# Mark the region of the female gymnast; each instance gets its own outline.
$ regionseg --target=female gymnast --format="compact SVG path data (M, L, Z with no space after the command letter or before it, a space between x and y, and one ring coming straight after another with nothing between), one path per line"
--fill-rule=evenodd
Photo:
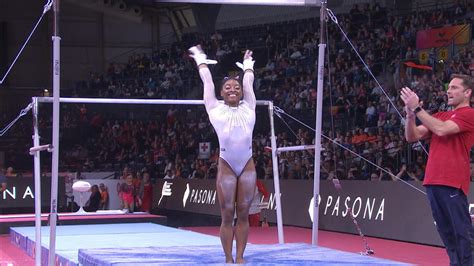
M236 63L244 72L242 85L238 77L225 78L221 87L220 94L225 102L217 101L213 80L208 65L218 63L213 60L209 61L199 45L189 48L190 55L196 62L199 69L199 73L204 85L204 104L210 120L218 136L220 149L216 185L222 218L220 230L220 237L227 263L234 263L232 255L232 246L234 235L233 220L235 212L237 216L237 222L235 228L235 236L237 248L235 263L245 263L243 256L248 237L249 223L248 219L250 206L256 189L256 172L254 162L252 158L252 136L255 120L256 99L253 90L254 77L252 51L248 50L245 53L243 63Z

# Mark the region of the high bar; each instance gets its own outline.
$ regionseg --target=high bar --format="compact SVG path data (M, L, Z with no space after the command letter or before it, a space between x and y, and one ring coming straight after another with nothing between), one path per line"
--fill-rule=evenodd
M155 0L156 3L188 3L193 4L197 3L208 4L228 4L249 5L256 5L289 6L321 6L321 0L221 0L217 1L209 0Z
M159 104L184 105L203 105L205 101L201 100L188 100L166 99L125 99L103 98L60 98L60 103L79 103L102 104L148 104L152 105ZM52 103L54 98L50 97L37 97L38 102L43 103ZM272 101L264 100L257 100L257 105L268 105Z

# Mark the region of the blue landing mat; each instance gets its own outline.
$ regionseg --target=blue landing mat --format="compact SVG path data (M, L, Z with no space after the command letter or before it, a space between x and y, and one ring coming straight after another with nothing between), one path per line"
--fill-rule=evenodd
M182 232L183 230L178 229L161 225L150 223L119 223L115 224L103 224L81 225L69 225L57 226L56 236L65 235L79 235L100 233L101 234L126 234L131 232L138 233L146 233L153 232L158 233L162 232L167 233ZM12 227L11 229L23 235L30 237L35 237L35 227ZM50 230L49 226L42 226L41 230L42 236L49 236Z
M133 248L109 249L83 249L79 250L79 262L84 265L122 266L141 265L181 265L185 264L200 265L224 265L225 259L221 247L213 245L214 246L193 246ZM258 245L250 244L246 247L245 257L247 264L252 265L408 265L402 263L366 256L319 247L314 247L308 244L293 243L293 244Z
M77 225L65 225L57 227L56 236L56 252L57 260L64 265L78 265L78 249L112 248L119 253L121 248L132 248L139 249L151 247L186 246L209 246L213 245L220 247L220 241L218 237L211 236L203 234L150 223L126 223L122 224ZM11 240L21 248L26 251L28 255L32 256L34 252L35 227L12 227L10 235ZM46 265L49 243L49 227L45 226L41 228L42 230L42 257L43 265Z

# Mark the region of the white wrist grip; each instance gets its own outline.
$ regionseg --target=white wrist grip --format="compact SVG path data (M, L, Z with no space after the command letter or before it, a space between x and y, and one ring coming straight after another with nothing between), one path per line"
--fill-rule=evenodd
M206 54L200 53L192 56L194 59L197 65L198 66L202 64L217 64L217 61L215 60L207 59L207 58Z
M202 64L217 64L217 62L218 61L214 60L207 59L207 55L202 52L203 51L197 48L199 47L194 46L189 49L190 55L195 61L197 65L198 66Z
M236 65L244 71L249 70L254 70L254 65L255 61L251 58L247 59L246 58L243 62L243 64L239 62L236 62Z

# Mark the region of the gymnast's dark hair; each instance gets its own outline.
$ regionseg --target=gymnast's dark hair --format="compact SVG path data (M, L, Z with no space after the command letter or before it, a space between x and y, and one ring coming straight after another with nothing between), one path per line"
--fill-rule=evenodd
M242 73L238 73L237 75L232 75L226 76L222 79L219 90L223 90L222 89L224 85L227 81L232 79L235 80L242 86L242 77L243 77Z

